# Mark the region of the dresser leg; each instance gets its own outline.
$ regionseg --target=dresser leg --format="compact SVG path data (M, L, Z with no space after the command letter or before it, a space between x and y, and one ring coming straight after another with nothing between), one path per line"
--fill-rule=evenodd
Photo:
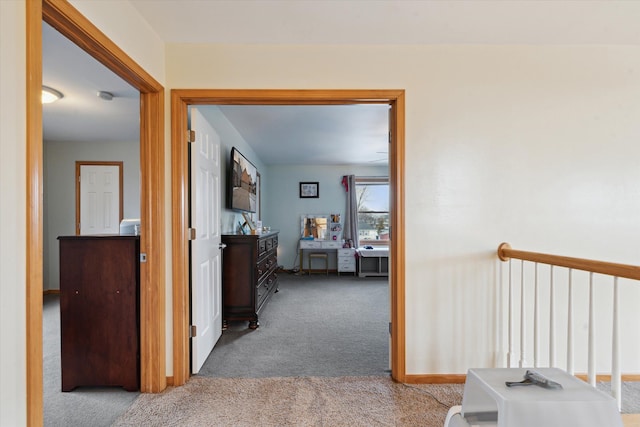
M259 326L259 324L257 320L251 320L253 321L249 321L249 329L253 329L254 330L258 328Z

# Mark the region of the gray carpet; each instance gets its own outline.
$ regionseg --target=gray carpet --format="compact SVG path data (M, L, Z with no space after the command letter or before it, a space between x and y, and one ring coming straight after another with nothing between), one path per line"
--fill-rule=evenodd
M141 394L136 392L128 392L116 387L80 387L71 392L61 392L61 361L59 299L58 295L46 295L44 298L43 313L43 381L44 425L49 427L76 426L106 427L111 425L135 400Z
M350 276L333 276L328 279L323 275L299 276L280 273L279 292L274 294L259 319L260 327L255 330L247 329L247 322L235 322L225 331L199 373L200 376L256 378L296 376L356 376L389 375L389 288L387 278L361 278Z
M640 382L633 381L635 382L622 382L622 404L621 413L626 414L640 414ZM596 384L596 388L604 392L609 395L611 395L611 382L600 382Z

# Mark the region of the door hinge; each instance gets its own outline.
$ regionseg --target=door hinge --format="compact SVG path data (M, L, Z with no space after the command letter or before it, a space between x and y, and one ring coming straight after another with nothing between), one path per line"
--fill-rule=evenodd
M146 263L147 261L147 254L145 253L140 253L140 262L142 263Z
M197 329L196 325L190 325L189 329L190 337L191 338L196 337L197 335Z
M195 131L193 130L189 130L188 133L188 137L187 135L188 142L192 143L195 142L196 137L195 135Z
M194 228L189 228L189 240L196 240L196 229Z
M392 335L392 322L389 322L389 334Z

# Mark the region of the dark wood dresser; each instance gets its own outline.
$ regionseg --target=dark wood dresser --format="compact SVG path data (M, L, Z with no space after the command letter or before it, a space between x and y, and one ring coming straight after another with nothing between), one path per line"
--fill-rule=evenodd
M222 242L227 245L223 252L222 284L223 288L223 328L227 327L229 321L244 320L249 322L249 328L254 329L258 327L258 317L273 293L277 291L278 282L277 265L278 230L258 235L227 234L222 236Z
M139 236L64 236L58 237L60 248L60 304L61 340L62 391L69 391L79 386L120 386L129 391L139 390L139 301L140 251Z

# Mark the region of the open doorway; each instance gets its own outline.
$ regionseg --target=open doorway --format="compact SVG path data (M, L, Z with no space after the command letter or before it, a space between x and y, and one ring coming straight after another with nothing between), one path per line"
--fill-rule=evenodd
M185 217L189 207L185 206L188 171L186 154L188 113L189 105L219 105L232 104L257 105L317 105L373 103L388 104L391 110L390 119L391 132L389 158L390 162L389 173L392 192L390 209L392 213L390 222L394 235L390 249L393 264L390 269L391 303L391 325L392 335L391 344L392 376L395 380L403 381L405 376L404 343L404 182L403 170L404 152L404 90L377 91L357 90L316 91L274 90L172 90L172 168L173 245L174 263L173 276L174 298L174 383L179 386L189 378L188 313L188 244Z
M27 320L27 359L26 363L27 417L29 425L43 425L42 398L43 393L42 324L43 284L43 212L42 115L41 94L42 86L42 24L43 20L84 50L140 92L141 201L141 248L147 255L147 262L141 266L141 298L149 302L141 306L141 391L156 392L166 388L164 297L165 293L164 268L164 196L163 87L74 8L66 2L43 0L26 3L27 31L27 139L27 168L26 197L28 205L26 238L27 244L26 306Z
M43 117L43 168L45 176L43 190L44 239L43 256L43 412L47 425L72 424L84 424L89 412L97 416L106 423L115 421L118 414L137 397L138 393L130 393L120 388L82 387L67 393L61 389L64 360L62 338L64 329L61 325L60 270L61 261L59 239L77 235L116 235L120 233L119 225L125 214L127 218L140 218L140 136L139 121L140 93L45 22L43 22L43 85L54 88L64 96L55 102L42 105ZM67 377L77 370L67 366ZM100 309L106 304L102 299ZM110 321L108 328L115 328Z
M237 299L224 301L227 328L204 364L198 367L198 375L218 377L331 376L356 376L389 375L389 279L382 274L372 278L365 267L360 276L356 271L356 247L342 249L346 241L359 240L345 237L347 186L342 182L345 176L374 177L386 183L388 178L389 104L352 104L343 105L199 105L190 107L192 132L194 109L221 135L222 169L228 169L232 150L238 150L267 178L263 187L264 203L262 223L277 234L277 270L273 275L270 268L260 270L255 280L270 289L269 283L276 281L278 292L260 293L252 303L250 291L246 293L242 304ZM227 275L225 295L232 295L248 283L235 276L241 260L231 261L243 237L236 235L237 224L244 220L238 211L222 204L221 231L229 247L223 250ZM326 249L300 249L302 231L301 219L312 215L316 223L323 220L323 232L315 234L314 245L322 244ZM388 247L388 225L388 191L378 196L386 213L382 226L387 232L372 242ZM316 197L299 197L299 181L318 180ZM254 315L242 307L254 304L258 322L253 323L254 328L261 324L259 333L247 333L247 322L238 318ZM371 214L363 215L357 226L365 241L374 230L370 225ZM377 193L366 190L358 199L368 205L375 204ZM263 258L275 257L267 265L276 264L276 255L269 252L258 255L257 263L263 265ZM316 274L309 274L310 253L325 257L311 263ZM231 190L228 182L222 182L228 196ZM196 142L201 132L196 129Z

